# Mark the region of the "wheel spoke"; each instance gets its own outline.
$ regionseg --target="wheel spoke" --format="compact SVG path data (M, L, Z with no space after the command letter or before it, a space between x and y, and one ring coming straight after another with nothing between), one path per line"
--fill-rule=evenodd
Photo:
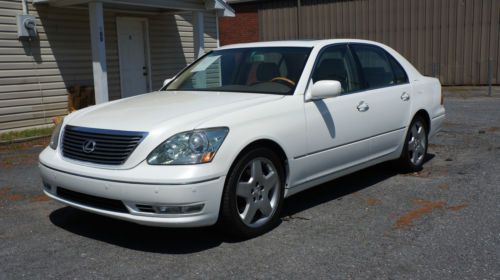
M415 149L415 140L412 136L412 138L408 143L408 151L414 151Z
M423 126L419 126L418 131L418 136L420 140L424 139L424 134L425 132Z
M252 179L257 181L263 177L262 166L262 162L259 160L254 160L252 163L251 169L251 173Z
M417 146L416 151L417 151L419 155L423 155L425 151L425 148L423 143L421 143Z
M246 198L250 198L251 197L251 193L252 185L250 182L241 182L237 184L236 192L237 196Z
M414 151L412 155L412 156L411 160L413 164L417 164L418 156L418 152L416 151Z
M254 203L249 203L246 210L242 215L243 221L247 224L251 224L255 216L256 212L258 209L257 205Z
M267 197L263 199L260 204L260 208L259 208L262 214L267 217L268 216L272 214L273 209L269 200Z
M275 171L271 171L267 176L263 176L263 181L264 189L267 191L271 190L276 184L278 181L278 176Z

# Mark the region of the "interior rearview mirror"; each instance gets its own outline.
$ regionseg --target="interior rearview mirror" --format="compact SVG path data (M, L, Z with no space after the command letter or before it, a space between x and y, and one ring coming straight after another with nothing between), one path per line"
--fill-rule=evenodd
M333 97L335 97L341 94L342 90L341 84L339 81L333 80L321 80L313 84L310 94L310 98L308 99L314 100L318 100Z
M163 83L163 88L165 86L172 81L172 78L167 78L169 79L165 79Z

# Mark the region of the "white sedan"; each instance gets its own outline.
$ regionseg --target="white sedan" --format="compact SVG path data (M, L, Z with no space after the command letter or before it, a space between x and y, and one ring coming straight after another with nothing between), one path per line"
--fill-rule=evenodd
M318 41L292 41L255 43L226 46L210 52L190 65L172 79L166 80L163 88L159 91L94 106L70 114L55 130L49 146L40 155L40 168L46 194L56 200L79 209L140 224L170 227L194 227L221 224L232 233L247 237L259 235L278 224L284 198L338 177L384 161L399 160L402 169L413 171L421 168L425 159L429 138L441 128L445 115L440 83L437 79L423 76L401 55L389 47L375 42L360 40L322 40Z

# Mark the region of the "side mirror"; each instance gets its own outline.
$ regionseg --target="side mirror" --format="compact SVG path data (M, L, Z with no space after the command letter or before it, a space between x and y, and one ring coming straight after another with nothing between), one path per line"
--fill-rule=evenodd
M339 81L333 80L322 80L313 84L311 90L310 95L310 99L313 100L318 100L333 97L339 96L341 94L342 90L341 84Z
M171 79L173 78L167 78L169 79L165 79L163 83L163 87L164 87L173 80Z

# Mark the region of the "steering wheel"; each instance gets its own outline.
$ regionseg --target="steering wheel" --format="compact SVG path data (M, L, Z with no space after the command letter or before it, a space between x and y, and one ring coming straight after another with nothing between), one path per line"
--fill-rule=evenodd
M270 80L272 81L270 82L281 81L285 82L293 87L297 84L293 81L285 77L276 77Z

